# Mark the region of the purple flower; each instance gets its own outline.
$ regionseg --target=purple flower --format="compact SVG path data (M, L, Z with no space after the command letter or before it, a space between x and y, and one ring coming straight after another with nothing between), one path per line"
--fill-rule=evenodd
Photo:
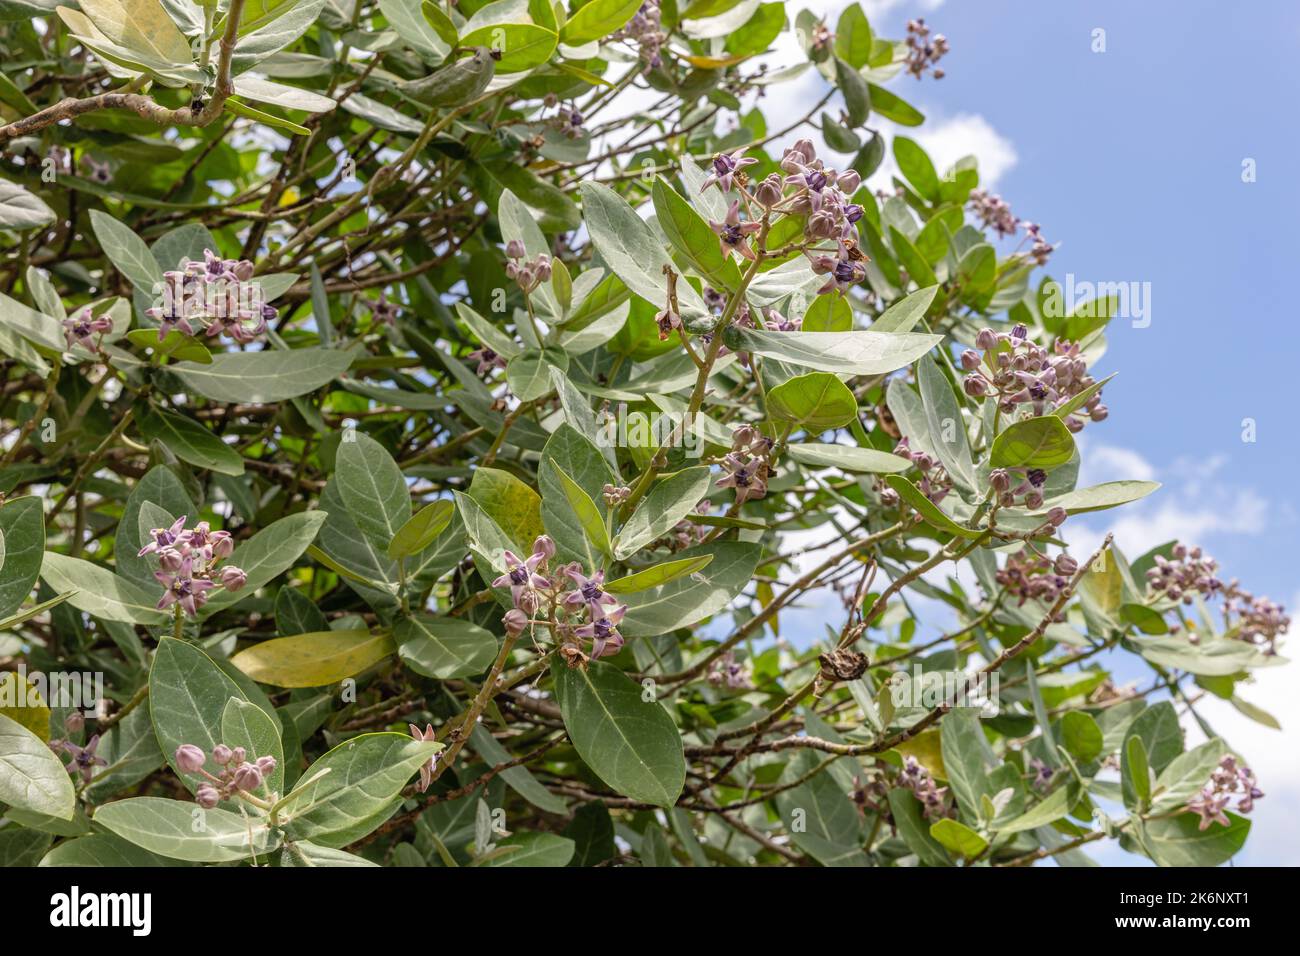
M739 214L740 200L734 200L731 205L723 222L710 221L709 226L719 237L721 251L724 257L729 256L731 251L736 251L744 258L753 260L757 257L746 241L748 236L759 231L763 227L757 222L741 222Z
M735 175L748 166L757 164L757 159L745 157L743 147L730 154L718 153L712 161L712 171L706 178L700 192L705 191L712 183L717 183L723 192L730 191Z
M574 628L575 636L593 641L591 655L593 659L617 654L624 644L624 639L617 629L627 610L627 605L620 605L607 612L601 604L591 604L593 619L592 623Z
M64 329L67 348L71 350L77 343L90 351L97 351L98 347L92 336L96 334L102 334L112 330L112 321L104 315L99 318L91 318L91 311L88 306L76 316L64 320L62 324Z
M84 782L91 782L95 766L107 766L107 761L95 754L101 737L96 734L89 739L84 747L79 746L67 740L62 740L50 743L50 748L68 753L72 758L66 769L72 774L79 774Z
M735 487L737 506L751 498L762 498L766 493L766 472L763 463L745 459L734 453L726 455L723 462L729 473L717 481L717 487Z
M587 605L592 609L591 613L595 615L600 605L617 605L617 599L603 590L605 576L603 571L598 571L590 577L586 577L574 566L565 568L564 573L574 582L576 589L567 593L563 602L573 609Z
M187 516L183 516L175 520L169 529L152 529L150 533L153 540L138 552L138 557L158 551L163 548L170 548L183 537L185 523Z
M481 376L496 368L505 368L507 364L506 360L490 348L486 346L482 346L468 355L469 359L477 362L476 373Z
M156 607L161 611L178 602L187 615L194 617L198 610L207 600L207 592L216 586L211 580L193 578L192 559L186 557L179 572L173 574L160 571L154 572L155 579L166 588Z
M544 552L535 552L523 561L511 551L507 550L503 554L508 571L492 582L493 587L510 587L513 601L517 607L521 606L521 598L528 592L536 589L549 587L550 583L546 578L536 573L538 567L547 560Z

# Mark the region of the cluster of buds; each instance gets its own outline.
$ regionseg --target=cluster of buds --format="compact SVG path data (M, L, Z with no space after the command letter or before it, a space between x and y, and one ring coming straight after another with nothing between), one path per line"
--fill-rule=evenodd
M1035 468L1021 469L995 468L989 472L989 482L1000 507L1012 507L1019 503L1029 510L1035 510L1041 507L1044 501L1042 490L1046 483L1047 473L1043 469Z
M1155 556L1155 565L1145 573L1150 592L1163 595L1171 600L1191 605L1194 592L1209 597L1222 590L1222 584L1216 576L1218 565L1214 559L1204 554L1200 547L1187 547L1179 541L1172 550L1172 561L1161 555Z
M999 196L980 189L974 189L970 194L968 201L971 211L980 221L983 228L992 228L1001 239L1016 233L1020 220L1013 213L1008 203Z
M1266 654L1275 655L1277 640L1289 630L1290 618L1285 613L1285 607L1263 596L1256 596L1241 589L1234 579L1224 591L1226 600L1225 611L1232 621L1229 637L1263 647Z
M966 349L960 357L961 365L968 374L963 382L964 392L975 399L993 395L1004 413L1013 413L1026 404L1036 417L1049 413L1095 385L1095 380L1088 374L1086 361L1081 357L1078 344L1058 340L1051 351L1030 340L1025 325L1015 325L1009 333L998 333L989 328L981 329L976 338L977 349ZM1065 418L1065 424L1073 432L1081 431L1087 420L1100 423L1108 416L1108 409L1101 401L1101 390L1090 395L1082 407Z
M550 280L552 272L551 259L547 253L541 253L529 260L524 260L527 254L523 242L517 239L511 239L506 246L506 255L509 260L505 270L508 277L516 282L526 295L530 293L543 283Z
M548 578L548 563L556 555L556 547L550 536L542 535L535 540L532 553L524 560L508 550L503 553L507 571L491 582L493 587L510 587L513 606L502 619L508 633L516 636L536 623L553 628L559 643L559 652L570 667L583 666L588 660L617 654L626 642L617 629L627 611L627 605L620 605L615 597L604 590L604 571L597 571L589 577L581 564L575 562L559 567Z
M627 501L631 494L631 488L624 485L615 485L611 483L606 483L602 489L602 495L608 507L612 508L621 506Z
M996 581L1012 596L1017 598L1019 606L1030 600L1036 600L1046 604L1052 603L1069 585L1071 578L1078 570L1078 563L1067 554L1061 553L1053 560L1026 547L1019 552L1009 556L1003 566L995 574Z
M667 37L662 27L660 6L657 0L644 0L637 12L625 26L610 37L614 40L627 40L637 43L640 58L645 65L646 71L662 66L661 48Z
M245 748L238 746L232 748L224 744L214 745L210 759L220 769L215 775L204 768L210 756L200 747L193 744L181 744L174 754L177 768L182 772L202 775L206 780L195 789L195 801L205 809L215 808L221 801L241 794L252 794L259 789L275 770L277 763L273 756L256 757L249 761Z
M904 765L898 774L898 783L913 793L922 804L925 819L936 819L951 816L953 811L947 787L938 787L929 771L918 762L915 757L909 755L904 758Z
M931 31L922 17L907 21L907 35L906 44L908 52L906 63L907 71L920 80L927 71L931 72L936 80L944 78L945 72L935 64L951 49L944 34L935 34L931 37Z
M107 316L93 317L91 307L87 306L75 315L64 320L62 323L68 350L79 344L91 352L100 352L103 334L112 331L112 320Z
M176 603L192 618L208 599L210 591L219 587L234 593L244 587L247 579L244 571L234 565L218 566L234 552L234 541L229 532L211 530L207 521L201 521L192 529L185 529L186 516L181 516L168 528L151 529L151 541L139 551L138 556L156 554L160 569L154 572L155 578L166 590L156 606L160 611Z
M910 447L909 439L905 436L895 446L892 454L910 461L919 473L919 479L916 483L919 490L931 501L936 504L943 500L951 490L952 483L944 468L928 454L922 451L913 451ZM884 502L890 506L898 504L896 492L894 497Z
M1239 795L1236 810L1241 813L1249 813L1253 808L1255 801L1265 796L1258 787L1254 773L1247 767L1239 764L1234 756L1225 754L1203 789L1187 804L1186 810L1200 815L1199 829L1204 831L1216 822L1226 827L1232 825L1225 812L1234 795Z
M750 687L750 681L745 667L736 658L734 652L729 650L714 660L707 671L706 678L709 684L715 688L742 689Z
M194 321L206 323L206 336L212 338L224 333L239 344L249 344L265 334L268 322L276 317L278 310L264 302L260 283L253 282L254 264L249 260L223 259L211 250L205 250L203 261L187 260L181 269L164 272L163 304L146 310L145 314L159 322L159 341L164 340L169 332L175 329L189 336L195 335Z
M716 483L719 488L735 488L737 506L742 505L746 500L762 498L766 493L768 480L776 474L771 462L774 440L750 425L741 425L733 431L732 449L721 461L727 473Z

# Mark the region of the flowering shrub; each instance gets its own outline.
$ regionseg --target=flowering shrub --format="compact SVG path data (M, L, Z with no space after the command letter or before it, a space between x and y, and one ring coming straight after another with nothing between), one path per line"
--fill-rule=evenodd
M1195 709L1204 693L1237 702L1253 670L1278 664L1286 610L1220 579L1213 559L1178 541L1132 557L1108 536L1094 553L1069 552L1072 516L1120 507L1157 490L1145 480L1079 487L1078 431L1104 427L1105 301L1063 312L1043 271L1055 248L981 185L974 156L941 171L902 129L922 123L904 84L941 79L950 41L919 20L898 40L877 35L856 3L828 22L776 2L291 0L282 3L84 0L73 6L4 5L0 99L0 387L0 857L25 864L490 865L1010 865L1084 860L1089 844L1109 839L1162 865L1219 864L1242 847L1264 786ZM769 128L766 103L813 87L789 128ZM1182 718L1198 719L1207 742L1187 746Z

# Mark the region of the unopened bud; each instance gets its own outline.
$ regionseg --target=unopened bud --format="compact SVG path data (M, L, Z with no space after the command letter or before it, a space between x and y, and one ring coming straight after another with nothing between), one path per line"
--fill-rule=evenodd
M182 744L177 749L175 753L176 764L181 771L192 773L201 769L206 761L206 754L201 748L192 744Z

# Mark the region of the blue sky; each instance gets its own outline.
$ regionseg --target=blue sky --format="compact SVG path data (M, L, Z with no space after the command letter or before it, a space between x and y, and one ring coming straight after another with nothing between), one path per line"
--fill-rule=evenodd
M1110 529L1129 556L1173 538L1199 544L1220 561L1222 573L1294 609L1300 604L1300 580L1293 554L1300 498L1288 473L1299 457L1300 431L1285 395L1300 340L1291 306L1292 224L1300 207L1300 182L1291 170L1300 137L1291 118L1300 74L1300 7L1282 2L1222 3L992 0L873 1L863 4L878 35L901 37L907 17L922 16L951 42L943 81L897 78L890 87L926 113L927 124L909 133L929 149L940 167L971 152L980 158L984 184L1004 197L1020 217L1040 223L1048 240L1060 244L1047 271L1058 280L1149 283L1149 322L1115 319L1100 372L1120 374L1105 391L1111 417L1084 432L1085 484L1120 478L1155 478L1165 487L1140 505L1071 521L1068 538L1081 554ZM1255 768L1267 795L1253 814L1254 831L1237 864L1300 863L1300 839L1290 817L1300 806L1300 698L1294 665L1270 670L1240 693L1281 720L1283 733L1250 722L1223 701L1205 702L1200 711ZM821 82L809 74L797 96L774 92L762 105L772 128L802 113ZM815 0L806 4L835 25L843 0ZM1110 864L1135 861L1117 850L1102 850L1093 857ZM800 615L800 625L824 616L831 602ZM1253 160L1256 182L1242 182L1244 161ZM1255 442L1242 441L1245 419L1254 420ZM1105 52L1093 52L1097 29L1105 30Z

